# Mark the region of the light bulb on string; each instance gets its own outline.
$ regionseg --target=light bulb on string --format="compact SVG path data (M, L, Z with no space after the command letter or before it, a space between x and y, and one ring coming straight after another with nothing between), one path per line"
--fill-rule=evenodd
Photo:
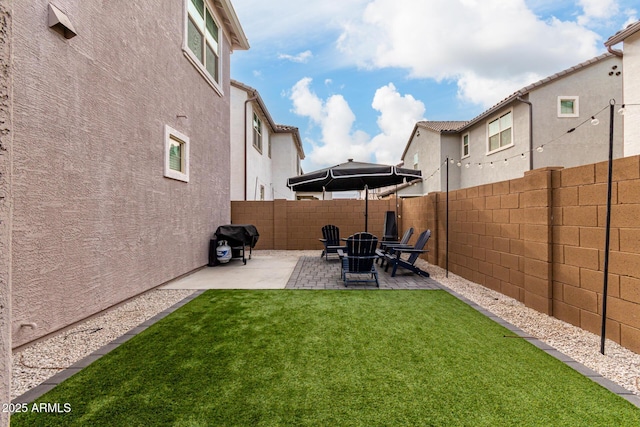
M467 168L467 170L470 166L470 165L468 162L466 165L465 163L465 168Z
M478 163L478 168L480 169L484 168L483 167L482 163Z
M591 118L591 123L593 126L597 126L599 124L599 120L593 116Z
M542 145L538 147L537 147L536 151L540 153L541 153L545 150L544 149Z
M494 163L492 162L490 162L490 167L493 168L494 168Z
M461 163L459 160L457 163L458 168L459 167L461 167Z
M524 153L521 154L521 159L524 159L522 160L526 159L526 154Z
M509 163L508 159L505 158L504 163L504 164L506 167Z
M625 104L622 104L621 108L618 110L618 114L620 115L624 115L626 111Z

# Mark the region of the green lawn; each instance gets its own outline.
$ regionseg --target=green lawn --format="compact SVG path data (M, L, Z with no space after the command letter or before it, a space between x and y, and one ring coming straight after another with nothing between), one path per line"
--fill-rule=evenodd
M232 426L451 426L455 425L478 426L640 426L640 410L523 340L503 338L508 331L443 291L215 291L207 292L41 397L37 402L70 403L71 412L59 414L30 413L12 415L12 426Z

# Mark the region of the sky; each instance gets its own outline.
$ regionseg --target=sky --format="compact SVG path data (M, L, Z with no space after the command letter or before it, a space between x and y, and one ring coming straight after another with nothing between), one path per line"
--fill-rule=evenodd
M301 164L305 172L355 159L386 164L398 164L416 122L425 121L470 120L519 89L605 52L604 41L640 17L640 0L304 0L231 0L251 47L248 51L235 51L231 56L231 77L258 90L275 123L298 127L306 157Z

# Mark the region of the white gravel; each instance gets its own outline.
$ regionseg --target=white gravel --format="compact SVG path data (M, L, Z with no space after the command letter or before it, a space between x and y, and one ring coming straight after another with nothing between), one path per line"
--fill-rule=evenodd
M600 337L562 321L528 308L518 301L450 273L448 279L443 269L419 260L435 280L512 324L630 391L640 395L640 356L610 340L606 341L606 355L600 354ZM150 318L195 292L194 290L172 290L156 289L145 293L115 308L13 354L12 399L24 393ZM258 251L266 255L278 253L282 256L316 256L318 251Z
M11 399L17 397L64 369L72 365L157 314L161 312L195 292L194 290L165 290L158 289L149 291L134 298L125 303L44 340L38 342L13 354L12 381Z

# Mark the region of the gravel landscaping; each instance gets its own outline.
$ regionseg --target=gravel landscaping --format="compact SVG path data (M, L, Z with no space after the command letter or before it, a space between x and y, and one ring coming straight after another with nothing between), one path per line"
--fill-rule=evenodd
M640 355L622 347L607 339L605 355L600 354L600 337L547 315L539 313L508 297L450 273L448 279L443 269L419 260L422 268L430 272L433 279L544 342L630 391L640 395ZM13 358L12 399L22 394L143 322L195 292L191 290L172 290L154 289L108 311L14 353ZM318 251L255 251L254 255L304 256L319 255Z

